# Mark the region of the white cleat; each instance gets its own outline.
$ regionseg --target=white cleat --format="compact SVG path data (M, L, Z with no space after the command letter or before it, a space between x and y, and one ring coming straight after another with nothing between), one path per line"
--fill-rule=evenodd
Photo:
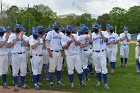
M96 84L96 88L97 87L101 86L101 82L99 82Z
M110 89L107 83L106 85L105 83L104 88L109 89Z

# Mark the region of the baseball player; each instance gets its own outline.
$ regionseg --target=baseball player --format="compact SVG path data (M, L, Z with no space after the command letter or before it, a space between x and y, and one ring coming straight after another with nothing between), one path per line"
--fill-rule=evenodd
M82 34L79 38L81 51L81 60L83 68L84 73L86 77L86 80L90 80L88 76L88 67L87 69L89 59L91 54L93 53L90 51L90 40L89 29L87 27L83 27L82 30L83 36Z
M8 55L9 51L8 50L8 46L7 42L9 37L9 33L7 31L6 33L4 29L5 28L0 27L0 76L2 76L2 82L3 88L8 88L7 84L6 83L7 74L8 70ZM5 32L5 36L4 35Z
M18 73L20 69L21 84L23 89L24 89L28 88L26 84L25 83L25 78L27 71L27 64L25 47L23 46L28 46L28 38L26 35L25 36L23 31L21 31L21 26L20 24L16 24L14 27L15 29L15 33L14 33L10 35L8 40L8 44L11 49L12 57L12 64L11 62L13 71L14 83L14 91L17 92L18 90Z
M140 33L137 37L137 42L135 50L135 54L137 67L137 73L140 73Z
M57 76L56 74L57 78L57 85L59 86L63 86L64 84L60 81L61 77L62 65L63 65L62 60L63 62L64 51L62 47L61 40L61 38L65 35L61 32L60 31L60 23L58 22L54 22L53 26L54 28L55 29L49 32L48 33L46 37L46 44L47 48L50 61L49 66L49 70L50 76L49 74L50 80L50 89L53 90L54 88L53 79L53 75L55 71L56 68L57 71Z
M93 43L93 49L92 47L93 51L93 61L95 68L96 74L97 72L98 84L97 82L96 86L101 86L101 77L102 77L101 75L103 74L104 83L104 87L107 89L109 89L109 87L107 83L107 75L108 71L107 69L106 54L105 50L106 46L106 42L108 42L108 40L99 29L100 29L100 26L98 24L94 24L92 28L93 28L93 32L90 39Z
M44 41L45 37L43 34L43 27L42 26L38 26L37 29L33 29L32 32L33 36L32 34L33 39L32 37L29 42L30 42L31 54L30 55L32 56L31 61L32 70L33 74L33 80L34 86L36 90L40 90L40 85L39 81L42 70L43 64L43 52L44 44L43 39Z
M71 87L73 88L74 86L73 76L74 72L74 68L75 68L78 74L79 79L80 81L80 85L86 85L83 81L82 74L83 70L82 69L82 65L80 57L80 52L78 52L79 50L79 44L80 46L79 38L76 34L72 34L72 32L74 33L72 26L68 25L67 27L66 25L66 37L63 37L61 41L63 48L64 48L67 62L67 66L69 78Z
M129 41L131 40L131 36L128 32L128 28L126 27L124 27L123 30L124 32L120 34L120 44L121 42L120 51L120 57L121 65L119 66L124 67L125 67L125 66L127 63L129 52ZM124 61L124 62L123 63L123 61Z
M114 74L115 72L116 58L117 52L118 50L117 47L118 49L117 45L119 42L119 36L115 33L114 32L113 26L110 26L109 29L107 37L108 38L107 47L107 56L109 59L111 67L111 73Z

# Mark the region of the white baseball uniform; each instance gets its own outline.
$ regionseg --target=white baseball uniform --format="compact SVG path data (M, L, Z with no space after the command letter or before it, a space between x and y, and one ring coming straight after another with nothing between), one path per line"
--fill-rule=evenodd
M106 58L106 54L105 50L106 48L106 44L103 40L101 36L102 35L97 34L93 32L92 35L93 49L92 47L93 51L93 61L95 68L96 73L101 73L102 71L103 74L107 74L108 72L106 65L107 65Z
M111 62L116 62L116 57L118 49L117 44L111 44L107 45L107 56ZM119 40L119 36L115 33L111 33L113 34L108 34L107 37L109 42L112 41L110 42L115 42Z
M12 63L11 63L13 71L13 76L18 76L18 73L20 69L20 76L25 76L27 72L27 63L25 49L23 42L21 40L21 35L19 35L19 37L15 44L11 49L12 57ZM10 43L16 40L16 34L14 33L10 35L8 41L8 43ZM25 35L23 35L23 39L28 42L28 37Z
M119 39L120 37L120 45L121 43L120 50L120 57L123 58L128 58L129 52L129 43L125 37L125 33L121 33ZM129 40L131 40L131 36L128 32L127 35L127 36Z
M83 72L82 67L81 58L80 60L79 46L77 46L74 42L72 43L71 43L69 47L66 49L65 48L65 52L67 63L68 74L70 75L74 73L74 67L79 75L80 74ZM63 46L67 45L67 43L72 39L70 37L66 36L64 37L63 37L61 41L62 45ZM79 37L75 34L73 34L74 38L77 40L79 40Z
M139 54L140 50L139 52L140 43L137 42L135 50L135 55L136 59L138 59L140 63L140 52ZM137 37L137 40L140 40L140 33Z
M92 56L92 52L90 48L90 40L85 40L88 36L90 39L90 35L81 35L79 38L80 43L83 44L88 44L88 46L81 48L81 60L83 68L84 69L86 69L88 65L88 61L90 60L90 56Z
M32 56L31 63L33 75L36 75L41 74L43 63L43 48L44 44L42 40L42 39L39 38L39 40L35 40L33 37L29 42L30 42L31 56ZM35 44L37 43L39 45L34 49L31 47Z
M9 53L8 49L8 45L6 43L4 46L0 48L0 76L3 74L7 74L8 70L8 51ZM6 39L4 36L2 37L0 37L0 43L4 42Z
M49 47L52 52L52 57L53 58L49 57L50 61L49 66L49 72L53 72L51 73L55 72L55 69L57 69L57 71L61 71L62 69L63 62L62 64L63 60L63 57L61 55L62 48L61 39L64 35L62 32L56 33L54 30L49 32L48 33L45 40L47 40L49 42L49 46L48 47L47 45L48 49Z

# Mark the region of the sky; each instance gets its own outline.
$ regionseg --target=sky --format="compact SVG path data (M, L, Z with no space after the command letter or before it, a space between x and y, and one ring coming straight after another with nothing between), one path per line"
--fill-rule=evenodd
M47 5L55 12L57 12L57 15L62 15L67 14L74 13L78 15L79 15L83 13L88 13L92 14L93 17L96 17L105 13L109 13L113 7L119 7L123 8L127 10L131 7L135 5L140 5L140 0L1 0L6 4L7 4L11 6L12 5L17 5L19 7L27 7L29 3L30 7L32 7L34 5L42 4Z

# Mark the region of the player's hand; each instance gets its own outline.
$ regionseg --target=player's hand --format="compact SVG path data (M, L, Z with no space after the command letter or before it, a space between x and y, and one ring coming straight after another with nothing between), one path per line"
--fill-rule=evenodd
M6 32L6 37L7 41L10 35L10 33Z
M22 38L24 34L24 32L22 31L20 32L21 38Z
M71 39L73 43L75 40L75 39L73 35L71 35Z
M125 38L127 38L127 34L125 34Z
M102 31L100 30L99 30L99 35L103 36L102 35Z
M90 37L87 36L85 39L86 40L90 40Z
M44 34L42 37L42 41L43 40L46 38Z
M49 57L53 58L52 57L52 53L51 50L49 51L48 52Z
M16 40L18 40L20 34L16 34Z
M63 51L61 51L61 56L64 57L65 56L65 52Z
M108 45L109 45L113 42L109 41L105 44Z

